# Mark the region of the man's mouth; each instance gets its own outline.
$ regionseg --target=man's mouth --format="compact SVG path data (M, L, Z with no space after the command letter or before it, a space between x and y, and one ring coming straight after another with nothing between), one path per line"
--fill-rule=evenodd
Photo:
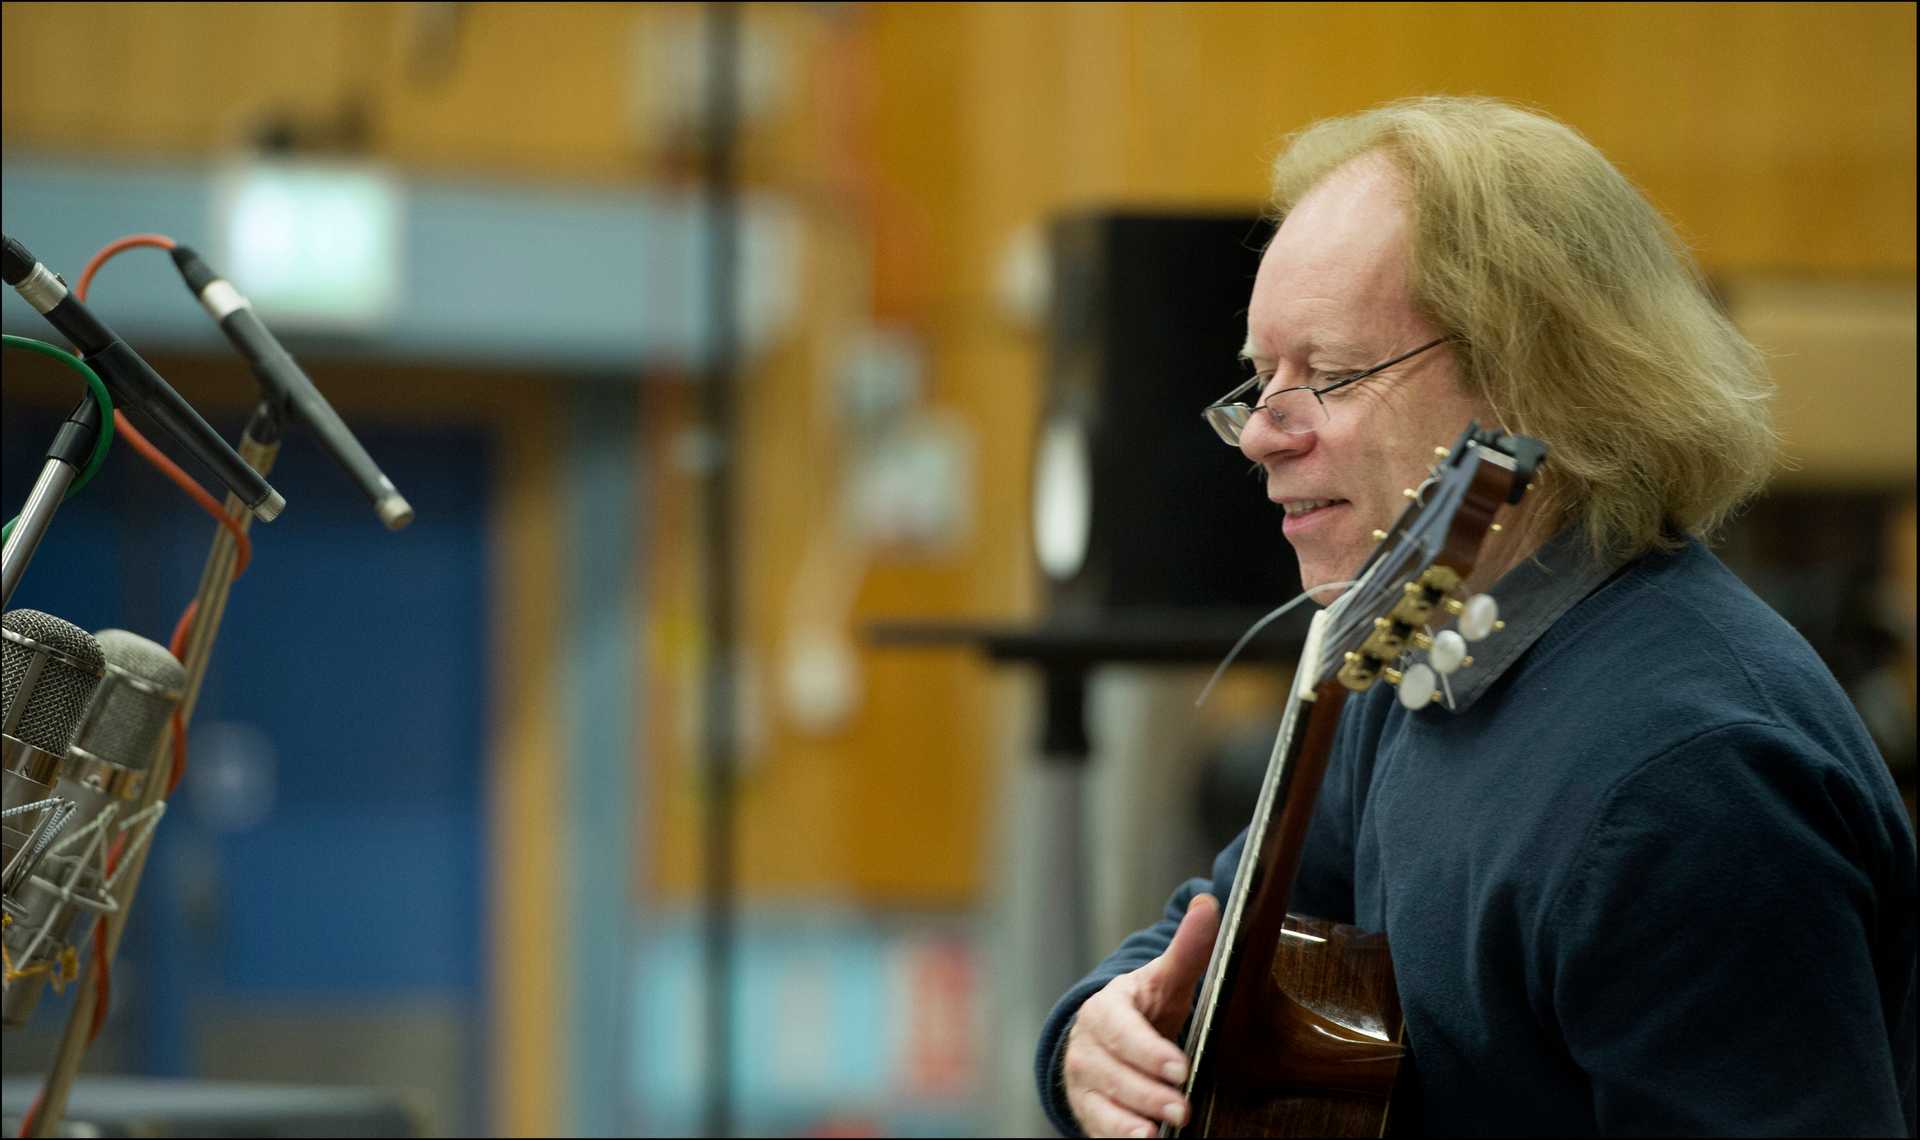
M1288 518L1301 517L1346 501L1335 499L1300 499L1298 500L1283 500L1281 505Z
M1290 540L1320 528L1323 521L1337 516L1339 511L1350 504L1346 499L1291 499L1280 502L1285 515L1282 525L1283 532Z

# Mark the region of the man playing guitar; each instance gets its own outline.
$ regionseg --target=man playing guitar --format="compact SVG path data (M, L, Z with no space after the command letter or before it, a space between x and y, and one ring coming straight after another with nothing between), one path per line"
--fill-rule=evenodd
M1690 258L1653 206L1588 142L1556 121L1490 100L1430 97L1318 124L1295 136L1274 165L1274 201L1281 223L1262 261L1248 310L1250 383L1207 410L1215 429L1261 467L1314 600L1332 604L1380 546L1445 444L1473 422L1543 442L1549 455L1529 492L1490 531L1459 594L1492 593L1505 626L1444 679L1442 700L1412 699L1409 658L1386 663L1403 691L1377 684L1340 708L1288 908L1386 935L1406 1052L1390 1126L1449 1134L1912 1134L1915 1123L1915 842L1887 770L1843 692L1808 644L1717 561L1701 540L1767 480L1775 455L1763 361L1711 301ZM1221 1127L1194 1093L1195 1009L1247 839L1245 834L1054 1008L1038 1045L1038 1085L1051 1120L1067 1134L1146 1136L1163 1126L1205 1135Z

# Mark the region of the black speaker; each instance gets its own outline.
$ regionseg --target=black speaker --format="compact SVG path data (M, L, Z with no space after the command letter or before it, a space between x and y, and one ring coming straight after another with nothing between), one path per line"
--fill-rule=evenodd
M1272 227L1256 216L1107 212L1060 217L1051 227L1052 307L1044 400L1033 470L1034 545L1053 618L1071 620L1163 611L1248 611L1269 609L1300 591L1297 563L1283 534L1280 510L1265 498L1264 475L1205 424L1200 411L1249 375L1238 355L1246 336L1246 314L1257 267Z

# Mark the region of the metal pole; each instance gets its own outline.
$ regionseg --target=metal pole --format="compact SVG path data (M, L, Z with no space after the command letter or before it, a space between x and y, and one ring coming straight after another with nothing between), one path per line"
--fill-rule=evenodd
M703 489L707 646L704 690L706 773L704 867L707 1054L704 1134L726 1138L733 1132L733 993L735 946L735 791L737 758L735 665L736 591L733 536L734 516L735 371L738 333L738 215L736 162L739 5L713 2L707 6L706 234L708 241L708 330L702 406L707 465Z
M0 608L9 602L76 473L73 467L59 460L49 460L45 464L0 554Z
M83 396L54 437L41 472L0 553L0 609L9 602L67 492L106 425L102 421L99 406L90 395Z
M196 614L183 661L188 676L179 713L183 724L189 721L209 664L213 642L232 583L237 551L233 536L217 524L196 600ZM30 1135L36 1137L58 1136L71 1089L86 1049L98 996L98 976L89 976L79 985ZM249 423L237 453L263 478L271 469L280 447L281 424L269 405L262 403ZM103 930L105 958L113 962L153 843L135 849L127 869L119 909L106 917ZM170 736L151 765L136 810L145 810L163 797L176 760ZM226 515L243 531L250 529L255 514L237 495L230 492L224 505Z

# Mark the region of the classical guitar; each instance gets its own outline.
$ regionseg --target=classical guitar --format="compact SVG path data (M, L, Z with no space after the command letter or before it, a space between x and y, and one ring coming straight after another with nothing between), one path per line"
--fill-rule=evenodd
M1439 461L1394 526L1384 533L1353 586L1312 620L1212 955L1183 1044L1191 1062L1186 1091L1192 1112L1184 1131L1163 1130L1163 1136L1356 1136L1385 1134L1404 1049L1402 1018L1384 935L1287 912L1287 903L1342 705L1348 696L1383 680L1398 686L1401 703L1415 709L1443 696L1447 675L1471 661L1468 644L1497 629L1497 604L1487 596L1457 597L1502 506L1520 501L1546 451L1542 443L1469 426L1452 449L1436 448Z

